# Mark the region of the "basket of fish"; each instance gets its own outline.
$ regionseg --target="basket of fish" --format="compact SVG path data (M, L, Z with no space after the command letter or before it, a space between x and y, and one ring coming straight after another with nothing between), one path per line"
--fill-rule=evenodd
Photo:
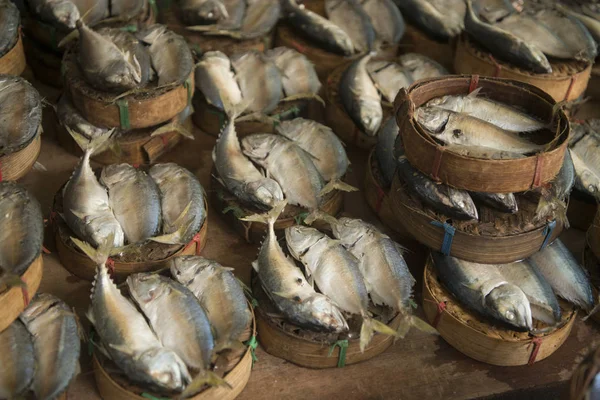
M22 39L20 31L20 14L16 5L9 0L0 0L0 74L17 75L21 75L26 67L26 62Z
M420 171L436 180L456 188L489 193L510 193L526 191L537 188L553 180L562 166L570 132L570 128L566 114L555 106L556 102L551 97L534 86L522 82L475 76L445 77L419 81L397 95L394 106L397 120L408 161Z
M96 250L80 242L83 247L99 264L92 291L89 317L94 329L92 335L94 346L93 366L97 385L102 398L107 399L190 398L196 400L218 399L232 400L241 392L250 378L256 340L254 316L240 283L229 268L207 259L195 256L176 257L169 262L170 277L151 273L138 273L128 277L122 292L111 279L105 262L108 249Z
M393 103L400 89L407 88L416 81L423 79L438 77L449 73L436 62L429 58L415 53L408 53L395 58L381 59L369 54L357 59L349 64L338 67L328 76L326 90L326 122L343 141L369 150L377 141L377 137L383 121L393 114Z
M67 400L68 390L80 371L79 361L81 345L78 320L72 309L61 300L47 293L40 293L35 296L27 307L14 322L0 332L0 391L0 397L6 399L29 398Z
M196 91L193 99L194 111L193 118L196 125L204 132L213 136L218 136L230 114L236 116L236 130L241 134L261 132L271 133L277 123L300 116L315 120L323 109L322 100L317 94L322 86L311 62L303 55L295 50L283 47L279 47L262 53L254 50L237 53L229 57L219 51L212 51L204 53L196 67L195 74Z
M162 12L160 20L172 31L184 37L194 49L201 53L212 51L219 51L229 55L241 52L254 50L261 52L271 48L275 26L280 16L281 8L278 0L258 0L254 1L234 0L215 0L207 1L184 0L176 2L174 6Z
M466 34L457 44L454 68L456 73L501 77L529 83L545 91L557 101L569 101L579 98L585 91L590 77L592 65L597 53L595 42L584 25L555 6L527 2L521 10L507 9L505 14L499 13L489 20L482 19L469 0L469 10L465 19Z
M300 2L295 0L285 0L282 4L284 23L279 24L275 38L275 45L293 48L304 54L314 64L320 79L325 80L334 69L361 54L376 50L381 57L394 57L398 52L398 44L404 33L405 27L403 18L395 3L390 0L369 0L360 2L355 0L308 0Z
M194 91L193 57L184 39L160 25L153 25L135 34L115 28L105 28L95 31L78 21L79 39L65 54L62 67L65 89L73 103L83 117L93 125L110 128L137 129L151 127L173 119L189 105Z
M411 314L411 296L414 281L403 258L401 247L373 226L359 219L342 218L338 220L324 213L315 213L313 218L322 218L331 228L335 239L315 228L302 225L293 225L285 229L285 245L291 257L282 249L274 229L274 224L285 204L278 203L269 213L249 216L249 220L269 225L268 233L260 248L257 260L253 262L254 274L252 292L258 303L256 310L258 337L262 346L268 353L304 367L317 368L342 367L372 358L384 352L398 336L403 338L412 326L428 332L436 332L427 324ZM302 264L305 273L295 262Z
M578 306L589 312L594 304L591 286L584 270L576 261L566 247L557 239L554 243L524 261L507 264L482 264L469 262L434 252L425 267L423 286L423 307L428 320L449 344L467 356L489 364L507 366L530 365L548 357L558 349L568 337L575 322Z
M62 95L56 107L57 138L62 147L78 156L82 155L82 150L92 139L107 135L111 137L103 145L92 154L91 159L104 165L123 163L138 165L153 164L162 156L179 144L183 138L194 139L192 132L193 126L191 114L192 110L191 104L172 120L154 127L138 129L124 130L117 128L110 129L94 126L85 119L75 107L67 96ZM83 145L78 145L83 139Z
M69 180L55 196L52 218L58 255L62 265L73 274L83 279L92 281L96 270L96 264L74 244L80 239L95 247L110 241L111 251L108 264L115 279L121 281L132 273L162 270L168 261L179 255L200 254L206 242L207 224L207 206L204 189L194 175L188 170L173 163L156 164L148 169L139 169L127 164L115 164L106 166L97 174L90 167L89 158L93 150L88 148Z
M582 256L582 262L590 278L591 283L593 287L595 297L597 298L600 287L600 211L598 211L593 219L593 221L586 233L586 241ZM600 315L594 309L591 318L600 323Z
M22 77L7 75L0 75L0 180L16 180L27 174L35 164L41 149L42 117L42 108L41 97L35 88Z
M211 177L211 202L236 231L249 242L260 243L266 232L266 226L245 220L246 216L268 209L285 198L288 204L274 225L276 230L280 231L302 219L310 212L319 210L336 216L343 208L343 191L353 191L357 189L343 182L349 163L343 144L329 128L315 121L297 118L277 125L275 134L259 133L243 136L240 141L236 132L235 124L230 120L222 131L213 151L214 168Z

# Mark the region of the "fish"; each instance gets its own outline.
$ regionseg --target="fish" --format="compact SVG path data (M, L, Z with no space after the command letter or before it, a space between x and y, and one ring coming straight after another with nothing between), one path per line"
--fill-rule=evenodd
M123 53L127 55L128 62L132 65L139 65L140 79L139 86L144 86L154 78L155 73L152 67L150 55L147 49L135 36L130 33L117 28L101 28L96 31L101 35L107 38L115 44Z
M550 285L558 296L579 307L588 312L593 308L595 302L589 277L560 239L556 239L552 243L528 258L528 262L541 274Z
M554 219L560 220L567 229L570 223L566 217L566 212L568 201L568 197L575 183L575 169L570 150L568 148L564 156L563 163L557 175L552 181L551 186L549 190L541 190L541 194L535 216L535 221L544 221Z
M508 105L485 98L479 95L481 88L479 88L467 95L449 95L435 98L426 103L428 106L437 107L454 112L466 114L472 117L477 118L509 131L518 132L529 132L542 129L548 125Z
M279 0L246 0L246 10L240 29L242 36L247 39L262 37L272 31L280 17L281 11L281 5Z
M413 83L410 75L406 74L404 68L397 63L392 61L378 60L372 60L367 65L367 71L374 84L385 100L390 103L394 101L398 92L403 88L407 88Z
M112 17L119 17L123 20L128 20L140 16L144 10L144 8L148 6L149 0L110 0L110 11Z
M334 132L328 127L315 121L302 118L296 118L292 120L283 121L275 127L275 131L279 134L291 140L302 149L309 153L313 158L313 163L325 181L329 181L342 178L346 173L350 164L346 151L342 142Z
M331 299L342 310L349 313L362 316L363 321L360 333L360 348L362 352L370 342L375 330L395 337L395 331L384 324L370 317L368 310L369 300L367 289L359 267L360 261L343 247L340 242L332 239L314 228L298 225L294 225L285 229L286 245L293 257L305 266L307 275L316 283L320 291Z
M42 293L35 296L31 302L19 317L32 337L35 357L35 363L36 369L32 387L37 399L54 399L66 391L69 385L80 372L79 360L81 347L78 322L72 309L61 300L50 294Z
M488 206L498 210L504 213L509 213L514 214L518 212L518 204L516 199L513 193L496 193L474 192L470 192L471 197L478 201L479 201Z
M395 0L396 4L407 18L420 29L436 40L446 42L452 38L459 35L464 28L465 13L466 13L464 1L458 0L447 1L441 0Z
M110 15L109 9L112 9L111 0L70 0L78 9L82 19L90 26L95 26L101 21L107 19ZM147 0L135 0L138 2L144 2Z
M194 65L193 57L185 39L169 30L164 26L156 24L150 27L145 31L140 34L142 41L150 45L148 50L150 54L152 65L158 76L158 86L181 85L188 79L193 71Z
M246 0L223 0L222 3L226 8L228 18L219 20L217 26L220 28L225 29L236 30L241 28L244 17L248 8Z
M85 138L85 140L90 141L93 139L105 136L111 136L115 130L96 126L87 121L79 111L74 106L68 96L62 95L59 100L56 107L56 112L59 123L66 129L76 132ZM95 151L98 153L102 153L108 146L111 142L111 140L105 140L105 145Z
M210 51L204 53L196 66L195 73L195 81L196 87L200 89L208 103L217 108L229 114L237 110L239 112L244 111L237 109L238 105L242 104L242 92L233 72L230 59L223 53L219 51Z
M570 153L573 163L576 177L575 182L575 187L580 190L593 196L600 200L600 138L594 134L586 134L577 142L570 147Z
M424 79L437 77L450 74L449 72L441 65L432 59L423 55L416 53L408 53L400 55L397 59L398 63L403 67L405 74L411 77L411 84L417 81Z
M573 162L571 155L571 153L568 149L565 153L562 166L558 173L552 182L552 189L554 197L555 197L563 201L565 201L570 193L575 183L575 170Z
M305 8L304 4L298 4L297 0L282 0L282 6L286 20L294 27L301 32L311 40L320 45L325 49L336 54L347 56L354 54L354 45L352 40L348 34L335 23Z
M404 20L396 4L391 0L365 0L360 3L364 11L369 17L377 37L382 43L391 45L398 43L404 34L406 28Z
M377 135L377 142L375 148L375 154L381 177L386 187L390 187L396 171L397 163L395 152L396 141L399 134L399 129L394 117L392 116L382 125Z
M325 182L314 163L311 155L291 140L279 135L269 134L253 134L243 137L242 142L243 153L254 162L265 169L268 173L280 186L288 203L311 209L317 209L321 201L321 193L325 187Z
M0 156L12 153L21 150L27 146L41 129L42 113L41 97L37 91L31 84L24 79L19 77L7 75L0 75Z
M76 28L76 23L81 17L80 13L76 5L71 0L28 0L29 9L43 21L58 27L64 31L69 31Z
M99 149L105 146L104 142L110 138L110 133L87 141L82 135L66 128L82 149L84 153L70 178L63 188L62 194L63 198L63 217L66 223L76 236L96 247L100 246L110 237L112 241L111 246L120 248L124 243L124 233L110 206L107 190L98 180L90 165L90 156Z
M537 145L521 137L514 132L500 128L493 124L464 114L446 110L433 106L422 106L417 109L415 114L417 122L437 139L445 144L466 146L487 147L496 150L523 154L536 153L544 150L547 145Z
M114 43L108 38L89 28L79 19L77 26L79 33L79 48L78 59L81 70L87 82L98 90L105 91L112 91L121 92L138 87L142 80L142 71L141 66L135 55L128 54L124 52Z
M367 66L372 57L372 54L368 54L353 62L344 72L340 82L339 91L343 107L359 129L369 136L374 136L380 127L383 117L383 112L379 94L376 87L367 70Z
M519 287L524 293L529 301L532 315L532 318L543 322L550 325L555 325L561 321L561 309L552 288L542 275L526 261L505 264L500 264L496 266L503 277L509 283Z
M467 0L467 11L465 19L465 29L469 36L495 55L517 66L522 67L533 72L543 74L552 72L552 68L548 60L542 51L536 46L528 41L525 41L511 33L496 26L481 22L473 10L472 1Z
M4 56L7 53L14 47L19 37L20 15L19 10L15 4L8 0L0 0L0 57Z
M7 399L13 399L21 397L26 393L33 383L36 368L35 351L34 353L33 339L21 321L17 319L4 330L0 334L0 398Z
M276 65L268 61L263 54L255 50L234 54L231 58L232 64L243 98L253 100L247 102L247 110L251 112L257 112L268 114L276 108L283 96L282 77Z
M261 245L257 259L252 264L264 291L281 313L295 325L314 331L333 332L339 333L348 331L348 325L340 310L330 298L318 292L308 283L300 269L285 255L278 242L274 228L274 224L286 204L284 201L279 203L265 215L255 215L244 217L243 220L268 224L268 231L266 237Z
M234 118L230 118L226 125L220 134L213 151L212 158L219 178L225 187L240 200L244 202L262 209L269 209L275 204L284 198L282 189L276 181L270 178L265 177L243 153L235 128Z
M106 265L106 261L110 252L110 241L104 244L97 251L86 243L73 238L75 244L98 265L91 292L91 304L86 315L94 327L101 341L103 351L126 375L129 380L160 390L173 391L182 391L192 379L185 363L175 352L163 346L146 320L133 303L121 293L119 289L110 277Z
M376 34L373 22L358 0L324 0L325 11L329 20L345 31L352 41L355 52L361 53L368 52L374 49L374 43L376 39Z
M314 66L308 58L296 50L284 47L278 47L265 52L266 58L277 66L281 75L283 91L286 97L303 94L317 94L321 88L321 84L318 77Z
M215 261L197 256L181 256L168 261L171 274L176 280L185 286L196 296L207 315L214 332L215 350L240 347L240 339L252 321L252 316L249 310L243 287L234 275L232 268L225 267Z
M600 43L600 20L592 16L586 15L582 9L572 4L566 5L558 3L556 6L559 10L572 17L577 19L580 23L584 25L597 44Z
M518 11L510 0L476 0L475 4L477 7L479 16L486 22L490 23L494 23Z
M150 239L161 243L176 244L187 244L199 232L207 217L207 212L205 202L205 191L195 175L188 170L173 163L163 163L152 166L149 171L149 175L157 184L161 194L162 226L162 235Z
M229 16L227 8L221 0L182 0L178 2L179 17L185 25L201 25L213 23L226 20Z
M128 164L113 164L104 167L101 173L100 182L108 189L109 205L122 228L126 242L131 243L138 243L155 236L160 232L161 220L161 196L158 186L146 172L139 170Z
M10 181L0 181L0 272L0 276L7 274L15 276L21 276L41 253L43 244L44 224L40 203L21 185Z
M532 329L532 312L530 303L526 295L520 287L509 282L501 273L495 264L482 264L470 262L436 252L432 252L435 269L440 280L443 284L462 305L478 313L508 325L513 329L522 331Z

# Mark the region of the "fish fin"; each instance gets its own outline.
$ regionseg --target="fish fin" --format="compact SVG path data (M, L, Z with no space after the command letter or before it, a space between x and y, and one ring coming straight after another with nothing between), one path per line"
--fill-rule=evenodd
M259 271L259 265L257 261L253 261L252 264L253 269L258 273Z
M381 322L365 315L363 318L363 323L361 327L360 338L360 348L361 352L363 352L372 339L375 331L389 336L398 337L398 332Z
M310 225L316 221L317 220L322 220L326 222L331 225L337 223L337 219L329 214L320 210L314 210L308 214L304 220L304 224Z
M281 102L289 102L301 100L315 100L320 103L324 108L325 106L325 102L318 94L310 93L298 93L300 94L296 94L289 96L288 96L282 99Z
M136 359L139 358L135 356L135 352L131 350L131 349L124 345L122 345L108 344L109 347L121 353L131 356Z
M359 189L342 181L338 178L336 178L327 183L325 187L321 190L318 196L322 197L331 192L335 190L340 190L346 192L351 192L358 191Z
M80 148L84 151L90 151L92 155L99 151L111 138L116 129L114 128L99 136L95 138L90 139L83 135L73 130L67 126L63 126L67 131L76 142Z
M242 342L234 340L227 340L220 343L216 344L213 350L214 353L218 353L226 350L237 351L245 351L246 347Z
M104 243L99 246L98 249L95 249L88 243L73 237L71 237L72 242L84 253L98 265L105 265L108 258L114 242L114 234L115 233L111 232Z
M79 33L78 29L74 29L70 32L60 40L57 46L60 50L66 47L66 45L78 39L80 34Z
M173 123L169 123L162 126L154 130L150 135L152 137L159 136L165 134L169 132L175 131L181 135L188 139L194 140L195 138L193 134L182 125L178 123L174 122Z
M149 240L160 243L169 244L186 244L183 239L186 233L191 227L194 221L190 221L187 225L181 224L179 228L176 231L169 234L162 235L150 238Z
M478 87L478 88L474 90L466 96L469 97L474 98L478 96L482 88L483 87Z
M38 161L37 160L34 164L33 169L38 171L47 172L47 168L41 163Z
M96 323L91 306L90 306L86 312L85 314L87 318L90 322L93 325L97 324Z
M206 385L213 387L216 386L224 386L232 388L228 382L211 371L204 370L199 373L186 388L177 399L183 399L191 397L200 392L201 389Z
M271 210L266 213L262 214L257 214L251 215L241 218L241 220L246 221L253 222L257 222L265 224L275 223L279 217L279 216L284 209L287 204L287 200L283 200L276 203Z
M314 276L311 274L309 269L307 268L306 267L307 280L310 286L314 289L315 281Z
M26 282L22 280L20 276L10 272L4 271L0 277L0 281L4 287L1 289L9 289L15 287L20 287L26 289L28 286Z
M591 317L600 310L600 302L592 308L585 317L582 318L582 321L585 321Z

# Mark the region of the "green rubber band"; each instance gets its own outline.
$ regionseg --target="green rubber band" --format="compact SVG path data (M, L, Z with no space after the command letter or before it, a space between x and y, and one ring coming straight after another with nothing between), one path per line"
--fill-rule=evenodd
M119 99L116 103L119 109L120 125L122 129L126 130L130 129L130 120L128 107L128 103L126 99Z
M258 357L256 356L255 352L258 346L258 342L255 335L254 335L244 344L249 347L251 355L252 361L252 365L254 365L254 363L258 361Z
M308 212L302 212L294 217L294 219L297 225L303 225L306 218L309 214Z
M91 328L89 334L88 350L88 354L90 357L93 353L94 345L93 339L94 335L94 332Z
M348 340L338 340L331 346L329 352L328 357L330 357L335 349L336 346L340 348L337 367L340 368L345 367L347 349L348 347Z
M159 13L159 11L156 3L155 0L149 0L148 3L149 3L152 10L154 14L154 17L157 17Z
M218 117L219 129L219 133L223 127L225 123L225 116L223 112L213 110L212 107L207 107L206 110L210 113L217 116Z
M137 32L137 26L134 24L129 24L131 25L127 25L120 28L120 30L133 33Z
M240 219L245 216L245 215L242 209L236 206L229 206L222 210L223 215L224 214L227 214L228 212L232 212L236 218Z
M191 84L191 80L189 77L185 80L184 85L184 86L187 90L187 104L189 105L191 101L193 93L193 88Z
M300 107L295 106L287 110L281 112L281 113L271 116L279 122L284 119L290 116L297 116L301 111Z
M259 306L259 304L257 300L253 297L251 299L251 304L253 308L255 308Z
M167 398L157 397L156 397L150 394L146 393L142 393L141 396L141 397L146 398L152 400L171 400Z

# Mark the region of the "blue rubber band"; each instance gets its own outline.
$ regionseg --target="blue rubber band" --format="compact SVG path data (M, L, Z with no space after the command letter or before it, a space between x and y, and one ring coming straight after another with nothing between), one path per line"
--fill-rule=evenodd
M448 223L435 220L430 222L433 225L444 229L444 237L442 245L440 250L442 254L446 255L446 256L450 255L453 239L456 229Z

